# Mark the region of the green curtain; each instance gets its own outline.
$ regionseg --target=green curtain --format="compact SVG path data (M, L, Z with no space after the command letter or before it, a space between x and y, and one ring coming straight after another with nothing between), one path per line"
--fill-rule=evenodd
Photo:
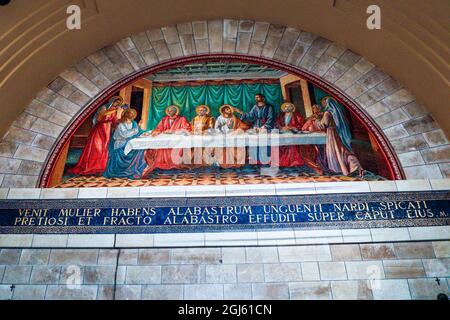
M255 104L254 95L261 92L266 98L267 103L271 104L277 112L283 101L280 84L239 84L237 85L216 85L194 86L184 86L178 87L174 86L160 87L153 88L149 111L148 129L154 129L165 114L166 107L173 105L180 107L180 114L184 116L190 121L195 115L195 108L199 105L205 104L211 108L211 113L216 119L219 114L219 108L224 104L229 104L244 111L248 111Z

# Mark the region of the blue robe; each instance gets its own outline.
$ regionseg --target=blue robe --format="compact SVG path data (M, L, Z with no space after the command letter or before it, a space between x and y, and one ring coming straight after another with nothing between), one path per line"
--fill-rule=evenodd
M107 168L104 174L105 178L120 178L137 179L141 178L143 172L147 166L145 159L145 150L132 150L129 154L125 155L124 150L128 141L137 137L142 134L142 130L138 126L136 122L132 121L131 125L124 122L120 123L115 130L112 138L110 144L109 158L108 161Z
M242 115L239 115L239 118L243 121L252 123L253 128L260 128L264 126L269 130L274 129L275 119L275 114L274 109L271 105L267 104L263 108L254 105L250 111Z
M245 122L249 122L253 124L253 128L262 128L263 126L269 131L273 129L275 124L275 115L274 108L269 104L267 104L263 107L259 107L255 104L250 111L242 115L238 115L240 119ZM249 147L249 153L250 163L254 162L265 165L270 163L271 157L271 146L265 147Z

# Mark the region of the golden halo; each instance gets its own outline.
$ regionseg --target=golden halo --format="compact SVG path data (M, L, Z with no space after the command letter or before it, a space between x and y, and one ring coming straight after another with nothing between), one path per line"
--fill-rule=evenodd
M133 108L132 108L125 110L125 114L126 114L130 115L128 117L132 120L134 120L137 116L137 110Z
M289 102L286 102L282 104L280 108L283 112L287 112L285 111L287 107L292 106L294 107L294 111L295 109L295 105L293 103Z
M196 107L196 110L195 108L197 115L198 113L198 109L202 107L206 108L207 111L206 114L210 114L210 110L211 111L209 106L205 105L200 105Z
M179 115L180 111L180 108L178 106L172 105L173 106L168 106L165 110L166 115L170 115L168 113L169 108L173 108L172 107L176 109L177 111L176 115Z
M124 104L124 99L120 96L114 96L109 99L109 103L113 103L117 100L119 100L122 106L123 102Z
M222 106L219 108L220 115L221 114L223 114L223 109L228 108L230 108L232 112L234 112L234 108L230 105L226 104Z

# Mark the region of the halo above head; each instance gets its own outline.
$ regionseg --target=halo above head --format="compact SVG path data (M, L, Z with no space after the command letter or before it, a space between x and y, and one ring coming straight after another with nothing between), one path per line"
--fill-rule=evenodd
M124 99L120 96L114 96L109 99L109 103L113 104L115 101L119 100L122 106L123 102L124 104Z
M221 114L223 114L223 109L228 108L230 108L233 113L234 109L231 105L226 104L222 106L219 108L220 115Z
M198 109L202 107L205 108L206 108L207 111L206 114L210 114L210 110L211 111L209 106L205 105L200 105L196 107L196 110L195 108L197 115L198 113Z
M137 117L137 110L133 108L132 108L125 110L125 116L130 119L133 120Z
M293 103L289 102L286 102L282 104L280 108L282 110L280 111L286 112L287 108L290 107L294 107L294 111L295 109L295 105Z
M176 115L179 115L180 111L180 108L178 106L172 105L170 106L168 106L165 110L166 115L170 115L168 113L168 111L170 108L175 108L177 111Z

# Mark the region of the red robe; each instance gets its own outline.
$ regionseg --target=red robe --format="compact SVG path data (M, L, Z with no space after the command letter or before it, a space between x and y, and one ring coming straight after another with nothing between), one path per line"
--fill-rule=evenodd
M69 174L82 175L91 175L102 174L106 169L108 158L108 147L110 140L112 128L117 125L118 121L116 112L104 115L100 120L99 119L92 129L89 135L87 143L76 166L68 170ZM114 110L109 110L110 112Z
M279 154L279 167L291 167L304 165L305 163L301 154L300 146L296 145L290 146L284 146L280 147ZM276 127L281 130L284 127L296 128L297 130L301 130L304 123L304 120L301 114L297 112L294 112L288 125L285 122L285 113L280 113L276 121Z
M147 150L145 153L145 158L148 166L143 175L144 177L155 169L159 168L164 170L177 169L183 168L182 164L178 163L183 157L183 149L159 149L155 150ZM160 122L157 126L154 131L161 133L169 131L186 131L191 132L191 127L189 123L185 117L177 115L175 118L171 126L170 123L170 116L165 116ZM173 154L177 154L179 157L179 159L173 159Z

